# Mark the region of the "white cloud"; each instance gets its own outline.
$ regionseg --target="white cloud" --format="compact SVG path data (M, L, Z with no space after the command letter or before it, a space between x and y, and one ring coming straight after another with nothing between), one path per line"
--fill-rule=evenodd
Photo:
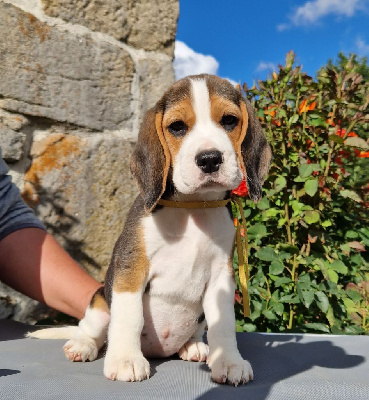
M175 52L174 50L175 57L173 63L175 74L176 80L177 80L189 75L194 75L203 73L216 74L219 66L218 62L213 56L209 55L205 55L196 52L181 41L175 41Z
M369 44L368 44L360 37L358 37L356 41L356 45L358 53L361 56L368 56L369 54Z
M271 71L271 70L275 71L276 69L276 68L275 64L271 62L267 62L261 61L257 67L256 70L256 72L261 72L266 70Z
M237 84L239 83L229 78L225 77L224 79L228 80L233 86L239 85Z
M366 9L364 3L368 3L368 0L313 0L307 2L301 6L296 8L294 14L289 17L290 23L288 24L284 23L277 26L277 31L283 31L291 27L291 25L298 26L304 25L304 26L315 23L320 19L331 14L339 16L352 17L357 11Z
M277 25L277 30L281 32L286 30L289 29L290 25L286 23L282 23L282 24Z

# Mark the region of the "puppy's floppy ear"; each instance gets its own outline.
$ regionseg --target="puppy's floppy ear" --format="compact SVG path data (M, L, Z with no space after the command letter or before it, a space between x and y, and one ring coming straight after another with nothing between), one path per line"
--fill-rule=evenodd
M170 163L170 154L164 136L162 128L162 121L163 113L158 105L147 111L140 129L136 146L131 159L131 171L137 182L143 198L146 211L151 212L154 208L161 197L165 189Z
M241 103L242 114L248 113L242 117L244 121L248 122L247 129L241 144L241 153L242 159L246 172L246 181L250 198L254 201L260 200L262 193L262 186L266 175L269 169L272 153L269 145L263 132L260 124L250 103L246 100Z

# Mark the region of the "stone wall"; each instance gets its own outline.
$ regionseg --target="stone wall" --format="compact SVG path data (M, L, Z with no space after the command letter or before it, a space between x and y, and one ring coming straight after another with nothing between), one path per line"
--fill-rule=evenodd
M123 226L126 214L137 192L136 186L129 172L129 159L144 112L153 105L174 80L172 62L179 5L176 0L0 0L0 145L15 182L20 188L24 198L63 247L97 279L103 280L114 244ZM0 318L12 316L17 320L35 321L46 310L35 303L3 286L0 289Z

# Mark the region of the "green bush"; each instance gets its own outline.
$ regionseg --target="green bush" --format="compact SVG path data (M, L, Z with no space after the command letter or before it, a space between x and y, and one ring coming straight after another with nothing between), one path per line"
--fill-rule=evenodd
M369 259L366 250L369 244L368 179L369 84L356 70L355 58L345 59L341 66L335 67L331 62L319 71L315 79L302 72L300 67L294 65L294 55L291 51L286 57L286 65L250 89L244 85L245 95L253 104L273 151L273 160L269 175L264 185L264 196L257 205L247 198L243 199L248 226L250 277L249 285L251 317L244 319L239 291L236 295L237 331L295 332L321 332L337 334L361 334L369 332ZM237 255L234 261L237 281Z

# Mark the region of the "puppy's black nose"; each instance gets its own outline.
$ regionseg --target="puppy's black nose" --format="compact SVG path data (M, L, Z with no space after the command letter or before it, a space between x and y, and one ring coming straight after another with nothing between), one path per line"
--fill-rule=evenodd
M208 174L211 173L218 171L223 161L221 152L217 150L211 150L207 151L204 151L200 153L196 154L195 161L197 165L203 172Z

